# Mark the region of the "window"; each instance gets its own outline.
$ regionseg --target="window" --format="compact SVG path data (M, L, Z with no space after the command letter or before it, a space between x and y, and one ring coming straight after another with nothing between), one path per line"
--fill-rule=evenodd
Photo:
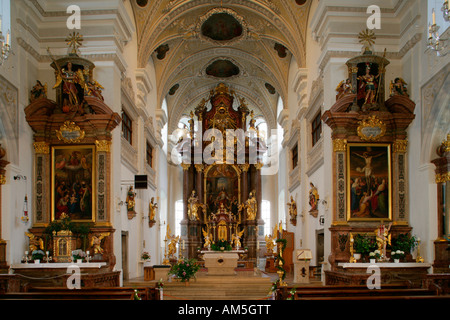
M291 151L292 155L292 168L295 169L297 167L298 163L298 144L296 144L292 149Z
M153 149L150 143L147 140L146 149L146 161L148 165L152 168L153 168Z
M183 200L179 200L175 202L175 236L181 236L181 222L183 218L183 210L184 212Z
M122 133L124 138L131 144L132 144L132 121L131 119L125 111L122 111Z
M270 205L270 201L266 200L262 200L261 207L261 217L264 222L264 235L270 235L272 231L271 230L271 224Z
M319 140L321 136L322 129L321 120L321 112L319 112L312 122L312 146L314 146Z

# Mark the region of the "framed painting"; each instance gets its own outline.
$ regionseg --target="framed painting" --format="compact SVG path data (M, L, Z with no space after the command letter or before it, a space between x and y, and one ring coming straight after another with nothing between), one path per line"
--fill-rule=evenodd
M391 166L391 149L389 144L356 144L348 144L347 155L347 220L392 220L392 199Z
M51 196L52 206L51 210L52 217L52 221L60 219L64 215L68 216L72 221L85 221L87 222L95 220L94 210L95 206L94 203L95 185L94 181L95 173L95 146L91 145L73 145L69 146L53 146L51 155L52 167Z

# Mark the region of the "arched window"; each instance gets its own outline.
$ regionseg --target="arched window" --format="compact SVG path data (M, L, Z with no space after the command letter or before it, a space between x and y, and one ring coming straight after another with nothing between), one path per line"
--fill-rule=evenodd
M183 200L179 200L175 202L175 236L181 236L181 222L183 218L183 213L184 209Z
M264 235L270 235L271 233L271 218L270 205L270 201L268 200L262 200L261 207L261 217L264 222Z

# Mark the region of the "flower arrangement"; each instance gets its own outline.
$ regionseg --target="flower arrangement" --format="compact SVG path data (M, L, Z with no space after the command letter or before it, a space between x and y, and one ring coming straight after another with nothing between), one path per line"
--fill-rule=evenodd
M186 282L193 278L200 267L197 263L197 260L193 259L181 259L178 263L174 264L169 272L169 274L173 274L177 278L181 280L182 282Z
M360 254L365 255L369 254L375 250L377 246L376 247L376 242L375 238L365 235L357 234L354 239L354 245L353 243L354 252L357 253L362 253Z
M399 250L404 252L405 253L410 253L412 249L414 249L417 245L417 240L415 236L411 236L410 234L399 234L399 235L391 240L391 252Z
M391 254L392 259L402 259L405 255L404 251L400 250L395 250L397 251L392 251Z
M141 259L145 261L150 260L151 258L150 254L147 252L143 252L141 256Z
M45 255L45 253L41 250L34 250L32 253L32 259L35 260L42 260Z
M369 257L373 259L377 259L377 260L381 258L381 252L379 250L375 250L375 251L369 253Z
M80 260L80 259L84 259L86 257L86 253L82 250L81 249L77 249L77 250L72 251L72 257L73 261Z
M232 249L231 243L228 241L224 240L220 240L216 242L215 242L211 245L211 249L215 251L231 251Z

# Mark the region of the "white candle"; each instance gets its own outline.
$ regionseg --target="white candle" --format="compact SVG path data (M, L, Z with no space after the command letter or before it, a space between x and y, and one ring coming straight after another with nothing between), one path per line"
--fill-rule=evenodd
M185 240L183 240L182 244L182 248L184 251L185 247Z
M25 255L28 255L28 251L25 251Z
M2 17L0 14L0 34L2 30Z
M6 44L10 45L10 32L8 31L6 40Z
M433 25L436 24L435 15L435 11L433 7L432 12L432 21Z

